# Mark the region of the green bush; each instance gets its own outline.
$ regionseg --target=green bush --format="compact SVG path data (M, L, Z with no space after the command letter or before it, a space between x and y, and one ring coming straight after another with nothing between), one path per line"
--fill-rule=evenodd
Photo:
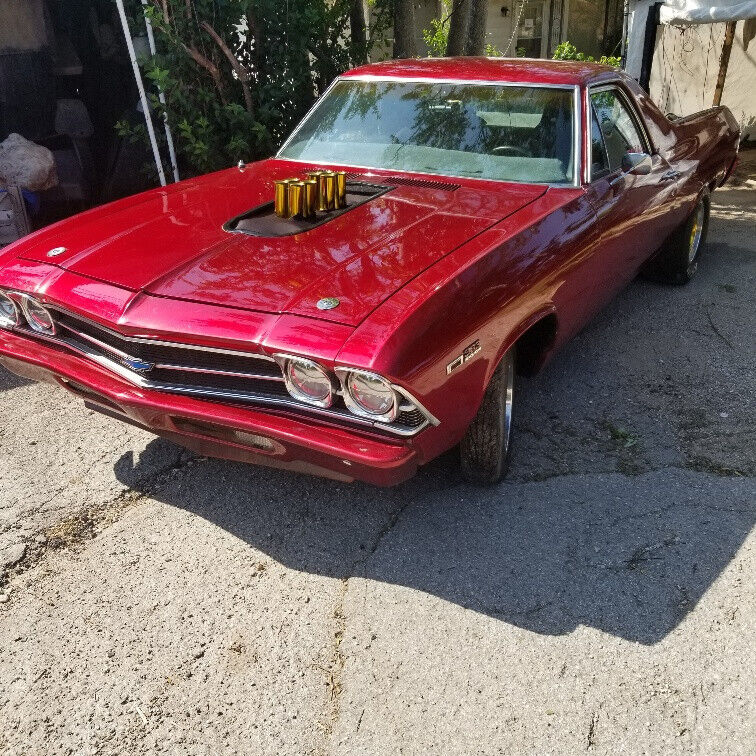
M621 66L621 58L612 56L601 56L598 61L592 56L588 56L581 52L578 52L577 48L568 41L565 41L557 46L552 57L555 60L573 60L589 62L594 62L615 67Z
M140 62L147 80L154 84L150 98L153 109L161 116L165 112L172 128L182 175L202 173L233 165L239 160L252 161L271 154L336 75L365 60L369 49L388 27L390 0L373 0L377 19L366 32L366 41L360 44L350 33L350 0L299 0L289 3L274 0L151 0L144 8L139 0L127 0L129 13L135 21L131 34L143 33L143 16L150 18L156 37L157 55ZM146 138L144 129L121 122L116 127L124 137ZM156 95L158 86L165 93L166 105L163 109Z

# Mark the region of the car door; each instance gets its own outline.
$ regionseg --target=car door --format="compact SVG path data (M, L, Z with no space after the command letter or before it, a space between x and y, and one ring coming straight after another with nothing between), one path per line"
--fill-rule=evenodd
M680 176L661 155L655 152L642 120L629 95L619 84L611 84L588 89L587 111L590 119L587 194L596 212L597 243L595 250L598 278L597 282L607 294L613 294L635 277L639 268L661 245L678 222L672 211ZM623 158L629 153L645 153L651 156L651 170L644 175L623 171Z

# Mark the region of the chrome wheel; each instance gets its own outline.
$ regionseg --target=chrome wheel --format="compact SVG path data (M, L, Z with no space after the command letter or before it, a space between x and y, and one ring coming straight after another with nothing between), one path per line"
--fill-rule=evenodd
M503 452L504 456L508 455L511 436L514 387L514 361L513 356L511 353L505 357L507 363L505 369L504 404L504 431Z
M705 218L705 207L702 201L696 209L691 228L689 239L688 262L692 263L698 253L704 228Z

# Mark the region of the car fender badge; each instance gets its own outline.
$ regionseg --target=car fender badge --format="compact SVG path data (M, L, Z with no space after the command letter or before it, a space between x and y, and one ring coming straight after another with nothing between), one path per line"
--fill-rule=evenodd
M335 308L339 306L340 302L339 298L333 297L325 297L327 298L322 298L316 303L316 307L320 310L330 310Z
M59 247L55 247L49 250L46 254L47 257L51 258L59 256L63 254L67 251L67 247L60 246Z
M448 376L450 374L456 369L474 357L481 350L481 346L479 340L476 340L465 348L462 353L446 366L446 372Z

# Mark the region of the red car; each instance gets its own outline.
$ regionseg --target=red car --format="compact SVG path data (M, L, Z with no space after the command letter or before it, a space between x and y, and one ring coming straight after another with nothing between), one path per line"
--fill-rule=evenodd
M207 175L100 207L37 232L0 252L0 363L23 376L60 385L89 406L209 455L383 485L398 484L441 453L459 445L463 473L478 483L495 483L505 475L509 456L515 370L530 375L640 271L668 283L686 283L695 272L707 228L710 192L727 180L736 158L740 131L728 108L720 107L679 120L663 115L634 81L616 69L588 63L460 58L384 62L357 68L338 78L272 159Z

